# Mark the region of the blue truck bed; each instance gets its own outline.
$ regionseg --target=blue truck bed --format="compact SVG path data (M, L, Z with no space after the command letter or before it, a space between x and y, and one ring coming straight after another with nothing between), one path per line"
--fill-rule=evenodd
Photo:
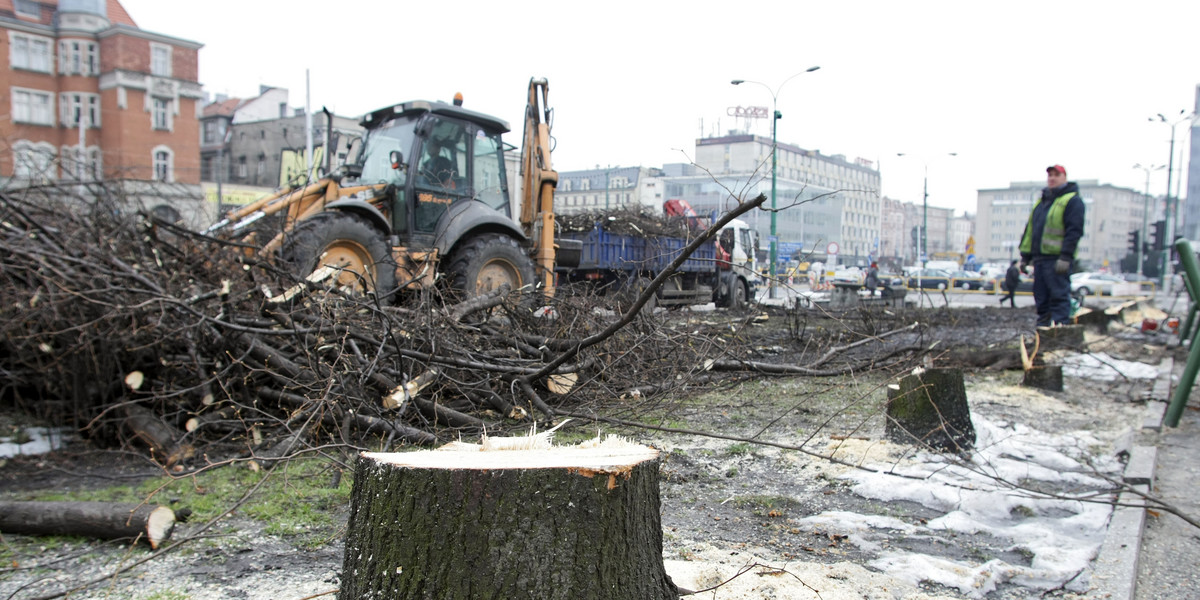
M588 232L564 233L558 237L582 241L582 247L579 270L607 270L624 271L635 270L657 273L667 266L691 240L671 237L642 237L606 232L598 225ZM697 249L678 269L684 272L705 272L715 270L715 241L710 241Z

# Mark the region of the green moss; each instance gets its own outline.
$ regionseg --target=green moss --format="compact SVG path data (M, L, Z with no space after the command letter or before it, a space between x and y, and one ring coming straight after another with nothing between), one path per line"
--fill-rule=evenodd
M201 522L211 520L227 510L266 476L270 479L260 487L255 496L241 506L241 514L267 523L265 530L268 534L290 536L310 533L332 524L331 514L339 507L348 506L352 483L350 472L341 477L337 487L330 487L337 467L319 459L297 459L282 464L272 471L254 471L242 463L222 467L175 479L166 477L153 478L135 486L117 486L100 489L69 492L52 492L36 495L33 500L136 502L160 503L176 510L187 508L193 512L189 520Z

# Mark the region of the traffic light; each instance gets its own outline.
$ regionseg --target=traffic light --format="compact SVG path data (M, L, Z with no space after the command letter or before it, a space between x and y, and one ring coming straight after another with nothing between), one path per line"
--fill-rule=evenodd
M1129 250L1133 253L1137 253L1139 249L1140 237L1140 232L1136 230L1128 232L1128 236Z
M1166 245L1166 224L1164 219L1153 223L1152 244L1153 250L1163 250Z

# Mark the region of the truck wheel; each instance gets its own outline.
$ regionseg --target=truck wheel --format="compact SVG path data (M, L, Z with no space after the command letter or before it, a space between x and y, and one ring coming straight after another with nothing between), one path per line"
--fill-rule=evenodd
M728 305L729 310L736 312L744 311L747 307L747 294L746 287L738 277L731 278Z
M333 275L333 285L363 293L389 292L396 287L395 272L396 268L386 236L364 219L352 213L332 211L318 214L297 224L293 231L286 237L281 250L282 259L298 277L305 278L325 267L332 267L339 270Z
M507 282L513 291L535 283L535 271L533 261L515 239L507 235L496 233L486 233L465 241L451 256L447 269L451 287L468 297L473 297L487 293Z

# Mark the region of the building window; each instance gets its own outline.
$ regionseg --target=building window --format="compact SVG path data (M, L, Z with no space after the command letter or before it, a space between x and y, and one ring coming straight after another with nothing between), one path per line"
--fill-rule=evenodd
M98 146L91 146L86 149L83 158L82 173L79 165L80 151L79 146L63 146L60 150L60 161L64 178L86 181L97 181L101 179L102 169L101 158L102 154Z
M63 93L60 97L60 121L64 127L79 127L81 116L86 119L87 128L99 128L101 116L99 95L84 93Z
M59 40L59 72L64 74L99 75L98 47L96 43L83 40L72 40Z
M40 4L33 0L15 0L14 4L16 15L37 19L41 19L40 8Z
M245 156L241 156L238 160L236 172L237 177L244 179L248 176L248 171L247 164Z
M172 77L171 60L171 47L166 45L150 43L151 55L151 62L150 69L151 75L159 77Z
M221 139L220 128L221 123L217 120L204 121L203 130L203 144L215 144Z
M25 140L19 140L13 146L13 178L29 181L31 183L48 183L57 177L55 148L51 145L44 142L35 144Z
M10 63L13 68L23 69L47 73L52 73L52 40L48 38L18 33L10 31Z
M169 147L163 146L157 146L152 151L153 181L173 182L173 152Z
M168 99L156 97L152 99L152 121L153 129L158 130L171 130L172 121L171 118L171 105L172 101Z
M49 92L16 88L12 88L12 118L14 122L53 126L53 95Z

